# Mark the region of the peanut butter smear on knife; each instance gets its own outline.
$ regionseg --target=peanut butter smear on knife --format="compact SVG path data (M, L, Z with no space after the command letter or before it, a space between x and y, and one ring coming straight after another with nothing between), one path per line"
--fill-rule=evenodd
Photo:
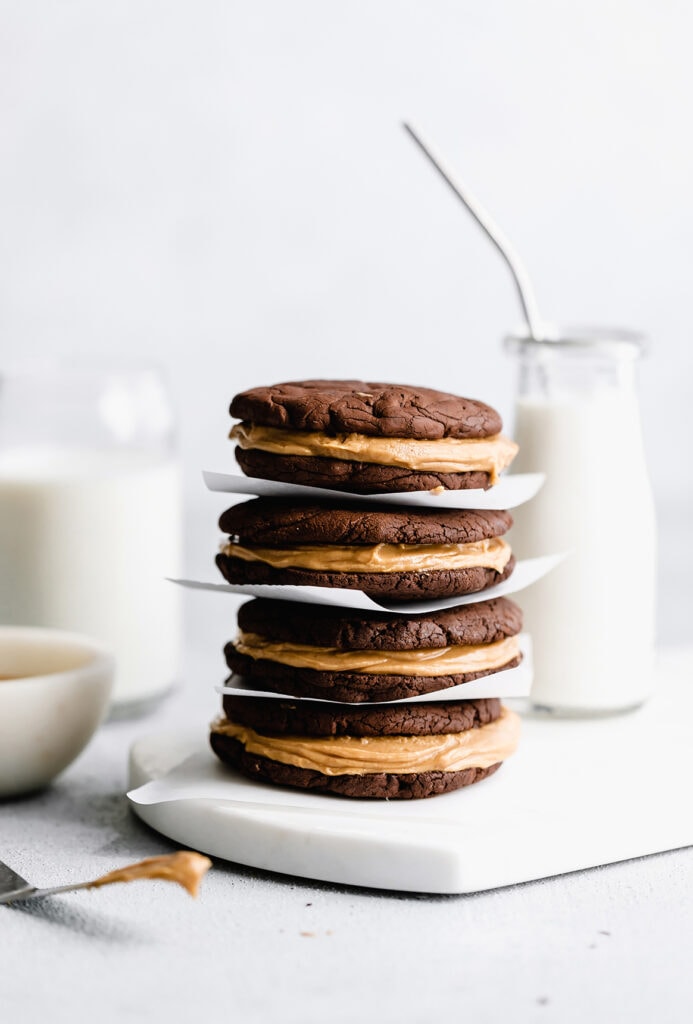
M211 859L191 851L180 851L173 854L149 858L110 872L88 884L87 888L97 888L114 883L128 882L144 879L157 879L175 882L185 888L192 897L197 897L201 880L212 865Z

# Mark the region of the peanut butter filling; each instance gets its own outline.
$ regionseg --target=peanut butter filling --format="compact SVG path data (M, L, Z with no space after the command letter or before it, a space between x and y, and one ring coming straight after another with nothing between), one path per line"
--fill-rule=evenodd
M514 659L520 652L518 635L492 643L480 645L458 645L445 647L408 650L344 650L286 642L273 642L260 635L241 631L234 643L237 651L254 659L264 659L293 667L323 671L412 676L445 676L497 669Z
M257 449L277 455L316 456L348 461L358 461L405 468L420 472L459 473L481 471L490 474L491 483L495 484L501 471L510 465L518 450L518 446L504 435L498 434L488 438L420 440L414 439L373 437L356 433L331 436L318 432L307 432L255 425L244 422L234 426L229 435L244 449Z
M192 851L180 851L173 854L149 858L142 861L108 873L89 884L88 888L98 888L108 884L129 882L144 879L159 879L176 882L188 891L191 896L197 895L201 879L212 865L211 859Z
M262 562L274 568L297 568L328 572L372 573L415 572L483 567L503 571L511 556L510 546L501 538L496 537L468 544L382 544L361 546L305 545L288 548L247 547L235 541L224 545L220 548L224 555L250 562Z
M366 737L342 736L318 738L306 738L294 736L265 736L223 717L212 723L212 731L235 739L242 743L246 751L281 763L314 770L328 776L388 773L408 774L433 771L454 772L473 767L485 768L503 761L516 750L520 729L520 716L504 707L500 717L489 724L463 732L434 735Z

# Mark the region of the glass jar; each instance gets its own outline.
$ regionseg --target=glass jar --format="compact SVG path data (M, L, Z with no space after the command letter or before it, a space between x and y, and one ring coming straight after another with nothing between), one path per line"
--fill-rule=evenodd
M531 699L534 708L567 715L601 714L635 708L647 698L653 683L656 548L654 506L645 462L636 385L636 366L643 344L642 336L622 331L579 330L558 334L546 343L515 335L505 342L520 364L515 433L520 449L512 471L546 473L547 480L535 500L515 510L511 542L518 558L565 551L566 558L555 570L520 595L526 626L533 638L535 673Z
M117 663L113 703L119 714L136 712L169 690L179 669L179 595L165 577L178 575L181 561L181 505L179 471L174 445L173 417L165 385L158 370L146 367L64 364L0 370L0 621L11 624L53 627L87 634L114 651Z

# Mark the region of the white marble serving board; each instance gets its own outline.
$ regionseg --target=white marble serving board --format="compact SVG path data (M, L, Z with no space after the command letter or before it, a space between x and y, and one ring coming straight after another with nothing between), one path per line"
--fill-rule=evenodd
M693 650L666 653L657 668L657 695L642 709L625 715L587 720L524 719L520 750L496 775L472 787L423 801L362 802L276 788L246 779L220 764L207 748L205 721L195 735L160 734L134 743L130 759L130 799L134 811L149 825L179 843L215 856L259 868L325 881L394 890L434 893L469 893L583 869L693 844L693 802L690 798Z

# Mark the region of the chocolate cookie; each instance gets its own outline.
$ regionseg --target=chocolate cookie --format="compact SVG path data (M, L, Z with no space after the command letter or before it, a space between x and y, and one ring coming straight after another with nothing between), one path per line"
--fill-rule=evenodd
M393 701L440 691L518 666L522 659L521 654L516 655L499 667L459 674L430 676L378 674L321 671L294 667L267 660L257 660L239 653L233 644L228 643L224 651L227 663L232 672L245 678L256 688L276 693L285 693L295 696L346 702Z
M453 645L476 645L493 643L518 634L522 628L522 611L511 599L501 597L438 611L410 615L364 612L347 608L263 599L254 599L243 604L238 611L238 625L243 632L259 634L273 641L283 641L344 650L375 650L396 651L447 647Z
M515 559L512 555L502 572L480 567L458 570L428 570L424 572L355 573L333 572L322 572L289 568L277 570L260 563L247 563L220 553L215 560L220 571L229 584L281 585L312 586L361 590L374 600L379 599L385 603L414 602L429 599L459 596L482 591L509 578L515 566Z
M260 545L275 548L311 544L343 545L412 544L464 544L477 542L504 534L512 526L512 516L506 511L392 507L382 510L359 504L338 507L330 503L311 504L294 502L289 499L257 498L234 505L225 511L218 520L220 529L247 545Z
M483 402L425 388L358 381L327 381L313 380L252 389L236 396L231 403L230 414L244 421L233 428L230 436L237 441L236 458L243 472L252 477L366 494L433 490L440 487L452 490L491 487L515 455L518 447L500 434L502 422L497 412Z
M236 460L245 474L253 478L297 484L366 495L372 494L429 491L442 487L447 490L488 489L491 485L491 476L489 472L477 471L456 473L422 472L404 467L387 466L359 461L343 461L324 457L280 455L253 449L244 450L237 446L235 453Z
M414 386L353 381L310 380L254 388L234 396L230 408L231 416L259 425L330 434L357 433L371 436L420 439L461 438L484 438L500 433L502 422L499 414L483 402L438 391Z
M358 706L336 704L332 705L307 700L294 701L226 695L223 702L224 712L232 720L267 735L336 736L349 735L362 737L396 735L426 735L462 732L485 725L497 719L501 712L501 702L498 698L410 704L386 704Z

